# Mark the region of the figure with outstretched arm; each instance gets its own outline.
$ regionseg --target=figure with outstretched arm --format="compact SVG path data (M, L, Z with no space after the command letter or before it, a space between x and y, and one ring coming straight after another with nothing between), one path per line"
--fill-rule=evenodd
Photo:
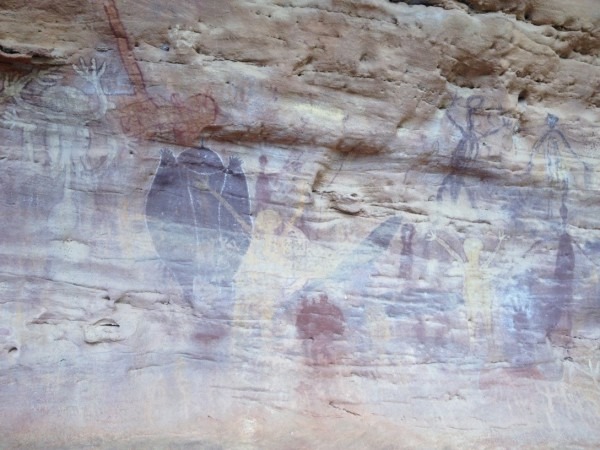
M558 117L552 114L548 114L546 119L547 129L543 135L537 140L532 149L527 167L527 173L530 174L533 168L534 159L538 154L542 154L545 160L546 172L546 180L551 190L547 208L549 217L552 216L552 206L555 196L555 190L560 191L561 201L561 205L564 203L571 186L571 174L565 162L565 156L571 156L581 163L584 169L584 181L586 185L589 184L589 180L590 168L573 149L562 131L557 127Z
M464 258L445 241L437 236L434 231L430 231L427 236L427 240L436 242L455 260L463 265L463 293L466 309L471 349L473 346L479 332L483 332L487 341L489 350L495 351L493 323L493 293L488 270L494 258L502 243L507 238L502 231L498 237L498 242L494 251L484 263L480 263L480 256L483 249L483 243L478 238L468 238L463 241L463 248L465 256Z
M481 139L494 134L498 132L509 125L508 119L504 119L500 125L484 132L476 130L474 119L476 114L483 108L484 100L482 96L477 95L467 98L467 103L466 126L461 125L452 115L451 111L457 100L454 96L452 103L446 113L447 117L453 126L457 128L461 134L461 138L452 153L450 163L450 171L444 178L437 192L437 201L443 200L444 194L448 189L453 202L457 201L461 191L464 187L472 207L475 207L475 198L473 193L465 186L464 177L466 173L471 166L477 159L479 155L479 144Z
M560 149L561 147L572 156L579 160L581 160L579 156L572 148L569 142L564 135L556 126L560 118L552 114L547 114L546 123L548 128L544 134L537 140L532 149L528 166L528 172L532 170L534 156L543 151L547 161L547 165L552 163L548 160L554 157L559 156L563 153ZM588 170L588 166L582 161L581 161L585 169Z

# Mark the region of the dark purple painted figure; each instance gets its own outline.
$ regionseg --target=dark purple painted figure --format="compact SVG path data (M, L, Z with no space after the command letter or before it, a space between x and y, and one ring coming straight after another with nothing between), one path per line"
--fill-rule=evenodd
M410 279L412 275L413 257L412 241L415 233L415 228L413 224L403 224L401 227L401 238L402 246L400 260L400 277Z
M446 114L451 123L461 132L461 139L452 153L450 164L450 173L444 177L442 183L437 192L437 201L443 200L444 194L449 189L451 200L456 203L462 189L465 189L472 207L475 207L475 199L472 191L465 186L464 176L468 175L477 159L479 154L479 140L496 133L504 127L507 123L504 123L500 126L483 133L476 130L474 122L474 116L483 109L484 99L482 96L477 95L468 97L467 102L466 128L462 126L450 115L450 110L457 100L455 99Z
M272 202L271 199L272 187L271 185L272 177L266 173L266 167L268 163L268 159L265 155L261 155L259 159L261 170L257 178L255 190L255 209L254 214L255 216L261 211L269 208Z
M193 293L194 277L201 276L204 282L225 287L229 286L249 245L251 232L250 206L247 183L238 158L231 158L228 167L224 166L218 154L205 147L186 149L176 158L170 150L163 149L159 166L147 199L146 208L147 222L157 253L173 274L182 288L187 301L193 304L194 297Z
M563 202L560 211L563 224L563 231L559 239L554 275L555 284L554 301L547 313L548 322L546 331L548 336L554 331L558 329L562 317L566 318L564 324L567 329L563 331L569 334L571 330L571 320L570 313L572 305L574 286L575 255L572 238L566 230L567 218L568 210Z

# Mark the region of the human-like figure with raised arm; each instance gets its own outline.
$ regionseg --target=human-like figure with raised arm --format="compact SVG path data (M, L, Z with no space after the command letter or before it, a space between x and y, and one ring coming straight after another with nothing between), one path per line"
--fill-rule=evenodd
M442 201L446 191L450 191L450 196L453 202L457 201L462 189L465 189L472 207L475 207L475 198L473 192L465 185L464 176L468 174L469 170L477 159L479 155L480 144L480 140L498 132L503 128L509 125L507 119L503 120L499 126L490 129L484 132L477 130L475 126L475 117L479 112L483 110L484 98L478 95L468 97L467 102L466 126L461 125L452 115L451 111L457 100L455 97L446 113L449 120L460 132L461 138L456 147L452 153L450 161L450 171L444 178L437 192L437 200Z
M470 340L470 347L473 348L479 334L483 333L488 344L488 350L495 351L493 323L493 302L494 295L488 270L495 256L506 236L502 231L498 236L498 242L493 252L484 263L480 262L480 258L483 247L482 241L476 238L466 238L463 243L464 257L457 252L445 241L439 237L431 230L427 236L428 241L437 242L452 258L463 265L463 294L466 310Z
M565 157L573 157L582 164L584 171L584 182L588 185L589 179L590 168L572 148L568 140L563 133L557 126L559 118L552 114L548 114L546 119L547 129L533 146L527 168L527 173L530 174L533 169L535 156L542 153L545 160L546 175L546 179L550 192L547 203L547 213L548 217L552 217L553 204L556 197L560 197L561 207L565 203L569 190L573 184L572 179L572 175L566 162ZM555 194L558 190L558 196Z

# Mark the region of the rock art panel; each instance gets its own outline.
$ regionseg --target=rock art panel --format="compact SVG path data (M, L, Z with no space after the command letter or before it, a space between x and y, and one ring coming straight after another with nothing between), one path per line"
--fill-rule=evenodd
M26 262L37 275L54 279L72 279L73 271L90 252L90 246L81 242L83 230L93 222L99 227L106 225L105 219L99 221L94 197L88 198L87 193L99 188L101 181L113 167L120 150L111 141L101 146L98 131L111 106L102 81L109 63L97 59L80 57L77 64L50 66L23 65L7 66L0 93L2 113L0 123L9 142L14 139L20 145L19 152L10 156L19 164L8 164L4 171L7 176L4 189L7 198L22 199L17 202L20 208L12 211L16 218L21 217L31 230L36 248L47 255L38 262ZM12 181L17 167L21 168L17 185ZM7 243L12 240L7 233L4 237Z
M439 0L422 1L284 2L105 0L98 2L4 1L0 7L0 445L4 448L386 448L599 448L600 230L593 173L597 166L600 17L593 0L508 2Z
M308 199L307 187L300 181L299 172L303 164L298 156L287 158L283 163L280 172L267 172L268 159L264 154L259 159L259 172L256 177L254 203L255 207L253 229L251 243L235 278L236 292L234 319L239 326L240 333L236 336L233 348L241 349L249 337L266 339L268 346L274 345L270 338L282 332L280 324L275 318L280 314L279 310L285 305L287 297L301 286L306 279L321 276L331 270L323 261L331 257L331 251L320 247L317 242L313 242L301 228L302 219Z

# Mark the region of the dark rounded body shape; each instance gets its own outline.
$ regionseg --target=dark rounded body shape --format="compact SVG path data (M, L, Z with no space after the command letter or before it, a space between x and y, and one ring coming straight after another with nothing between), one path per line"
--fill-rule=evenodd
M222 286L229 286L249 245L251 229L250 208L246 178L241 169L241 161L235 160L235 175L229 174L230 169L224 167L220 156L206 147L186 149L176 159L170 150L163 150L159 167L147 198L146 213L148 227L158 254L171 271L181 286L186 299L193 304L194 298L193 289L195 277L199 276L204 283Z

